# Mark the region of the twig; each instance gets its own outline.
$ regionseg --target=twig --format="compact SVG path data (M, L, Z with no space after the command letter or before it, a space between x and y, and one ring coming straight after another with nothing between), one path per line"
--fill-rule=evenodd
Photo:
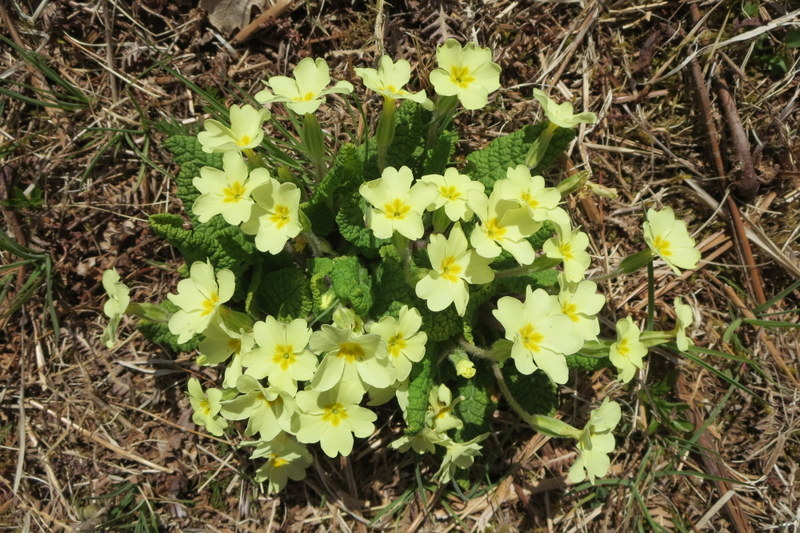
M739 177L734 183L734 187L743 198L751 200L755 197L758 191L759 185L754 166L748 140L740 119L737 109L725 80L719 78L715 80L715 84L720 103L733 143L741 168L741 173Z
M710 98L696 57L690 57L691 71L695 82L699 105L707 130L714 166L718 176L726 176L725 169L719 146L718 132L712 118L710 104ZM748 269L750 285L754 296L760 294L763 299L763 284L757 267L754 261L737 205L729 194L726 199L732 231ZM722 477L721 461L705 450L715 450L714 439L704 430L699 436L698 441L701 458L708 473L718 478ZM725 504L726 511L733 525L739 533L748 533L753 530L740 508L738 497L734 494ZM704 423L704 415L696 406L692 405L689 412L690 418L695 428L702 428ZM682 372L676 384L680 397L687 397L688 391ZM721 496L726 494L732 489L726 481L718 479L714 483ZM699 25L702 18L696 4L690 4L690 12L696 28Z
M575 53L581 44L586 34L591 26L597 19L601 10L597 5L593 5L587 9L588 13L586 17L577 28L575 31L575 36L562 57L557 70L549 79L547 85L551 86L555 86ZM554 65L552 62L539 77L540 80L544 78ZM565 39L569 38L568 34Z
M293 0L281 0L262 13L248 25L243 28L235 35L231 41L233 43L241 43L249 39L259 32L266 28L270 19L276 18L293 5Z
M752 294L758 303L762 304L766 301L760 272L755 262L745 228L737 205L731 197L727 195L726 204L729 214L729 222L748 274L749 283ZM719 133L712 118L710 98L702 75L702 71L696 58L694 57L690 60L691 72L697 91L698 105L706 127L713 164L718 176L726 176L725 166L719 146ZM702 18L696 4L691 4L690 9L692 18L697 25Z
M114 57L114 45L113 20L110 9L111 5L111 0L106 0L103 9L103 14L106 37L106 61L108 70L112 72L115 70ZM115 104L119 101L119 96L117 84L115 75L110 75L109 80L113 103Z
M375 9L376 13L374 28L374 37L378 54L383 55L385 51L384 41L385 35L385 16L384 12L385 4L384 0L377 0Z

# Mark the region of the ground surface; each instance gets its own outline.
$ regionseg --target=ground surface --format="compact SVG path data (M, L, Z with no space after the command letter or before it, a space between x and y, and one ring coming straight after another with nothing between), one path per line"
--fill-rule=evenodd
M633 531L637 530L798 531L800 438L796 278L800 264L798 95L798 15L789 2L698 2L694 13L685 2L424 2L296 2L244 42L231 43L193 2L152 0L117 3L0 1L2 83L0 110L0 195L4 198L0 319L0 525L11 530L323 531L348 530ZM608 371L584 377L561 395L564 414L608 394L622 404L624 413L610 480L596 487L568 485L565 475L573 456L570 443L531 434L501 408L490 445L500 451L470 492L425 482L434 465L379 449L395 435L390 426L367 442L346 463L321 457L308 479L271 498L247 480L245 455L195 429L184 390L193 357L164 352L126 323L118 346L108 351L98 340L103 327L101 271L115 265L139 301L157 301L175 287L179 257L147 229L148 214L179 210L173 195L175 165L161 146L166 121L195 128L206 106L193 84L232 104L239 90L254 93L264 76L282 74L305 56L324 56L340 80L356 65L371 65L381 52L408 59L423 73L434 65L434 45L450 36L491 46L504 72L488 113L462 114L458 121L464 151L540 117L530 92L537 86L600 116L599 124L581 130L581 141L553 172L590 169L597 183L618 190L616 200L581 194L568 201L575 220L591 235L597 274L640 246L639 227L645 207L670 205L689 222L706 259L697 270L679 277L657 269L661 316L670 313L672 298L680 295L698 309L691 333L698 345L715 351L690 358L654 349L637 381L622 387ZM646 316L646 278L642 274L603 282L610 300L607 324L626 314ZM359 126L329 107L321 120L339 137ZM703 108L722 142L716 167ZM723 112L726 101L718 80L726 81L737 118ZM752 313L787 327L738 322ZM699 85L709 87L710 106L696 103Z

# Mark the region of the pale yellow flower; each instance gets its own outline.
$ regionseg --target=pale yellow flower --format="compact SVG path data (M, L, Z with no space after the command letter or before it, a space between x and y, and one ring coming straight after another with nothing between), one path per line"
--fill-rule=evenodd
M437 49L437 60L439 68L430 73L430 80L437 94L444 96L456 96L465 108L472 110L483 108L487 104L489 93L501 87L499 79L501 67L492 61L492 51L488 48L482 48L473 43L468 43L464 48L454 39L449 39Z
M695 246L695 241L689 236L686 224L683 220L677 220L672 209L667 207L660 211L648 209L645 223L643 225L644 239L651 250L667 263L676 274L680 274L679 268L686 269L695 269L701 257L700 253Z

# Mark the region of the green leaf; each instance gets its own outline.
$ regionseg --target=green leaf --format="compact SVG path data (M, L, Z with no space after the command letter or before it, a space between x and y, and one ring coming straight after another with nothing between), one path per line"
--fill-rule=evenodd
M787 31L785 35L784 40L785 45L789 48L800 48L800 28L792 28Z
M423 302L418 308L422 318L422 329L427 333L429 342L438 342L447 340L459 334L463 331L462 320L458 315L453 305L441 311L434 312L429 310Z
M506 177L507 169L525 163L526 157L531 144L546 129L546 123L540 122L523 128L503 137L499 137L491 142L483 149L474 151L467 156L467 164L464 170L472 179L480 181L487 188L487 193L491 191L495 181Z
M469 440L489 430L492 416L497 404L492 398L490 392L495 384L490 367L482 361L476 361L477 372L475 376L468 380L461 380L461 384L457 387L455 393L465 398L455 406L456 415L464 421L464 427L456 432L455 439L460 442Z
M175 160L180 166L180 170L176 178L177 186L177 195L182 201L187 211L193 218L193 223L197 220L191 212L191 207L200 193L192 184L193 177L199 176L200 170L203 166L207 166L222 169L222 154L216 153L211 154L204 152L196 136L188 135L175 135L164 140L164 146L172 153Z
M517 372L513 364L505 364L502 370L505 381L511 394L527 413L551 416L555 413L558 405L558 387L541 371L537 371L530 375L523 375Z
M341 147L332 164L331 168L315 189L311 199L311 204L326 203L329 198L333 198L337 190L341 188L351 189L356 188L364 181L363 170L364 162L363 151L350 143L345 143Z
M458 136L455 132L448 130L442 132L436 143L428 153L424 165L424 174L443 174L454 151Z
M428 396L433 383L432 369L433 365L432 360L437 356L437 352L433 343L429 343L426 347L426 353L424 358L413 366L408 387L408 406L406 410L406 419L407 427L405 431L407 435L414 435L418 433L423 429L429 402Z
M334 160L330 169L323 179L315 189L310 201L302 206L303 211L312 223L312 228L317 235L324 236L331 232L334 227L334 214L338 209L339 195L346 201L350 199L364 180L364 160L365 146L357 147L350 143L346 143L340 149Z
M313 300L308 278L302 271L295 267L288 267L270 273L264 274L257 293L253 298L252 308L257 316L269 314L281 320L289 320L297 318L305 318L312 311Z
M530 286L533 291L539 288L547 289L556 286L558 281L558 272L554 268L542 271L529 273L516 276L497 279L495 283L497 287L497 294L509 294L524 295L526 291L527 286Z
M576 136L576 129L572 128L560 128L554 132L544 156L538 165L531 170L532 175L536 175L540 174L557 160Z
M339 228L342 237L355 246L358 250L366 255L374 254L381 246L389 242L388 240L375 238L371 230L365 227L364 216L363 200L358 192L354 192L350 197L343 199L336 217L336 222Z
M495 295L495 288L494 283L487 283L473 288L471 292L465 315L462 319L462 324L464 336L467 341L474 344L473 328L476 326L479 319L486 310L481 306Z
M373 301L372 290L372 279L367 269L363 267L356 256L343 256L335 258L329 275L332 283L332 287L337 297L341 299L343 303L348 303L358 315L367 316L372 306Z
M237 227L227 224L221 216L215 216L208 223L202 224L198 223L195 227L188 229L184 227L185 220L179 215L164 213L150 216L149 223L154 232L165 239L172 245L179 249L188 265L196 261L205 261L209 258L216 269L230 269L238 276L252 263L256 252L253 243L246 238Z
M758 16L759 7L759 3L756 1L752 1L748 2L745 2L742 7L744 14L748 17L752 18Z
M472 178L481 182L487 188L487 193L491 191L496 181L506 177L508 168L512 168L525 163L528 152L532 144L547 127L547 122L540 122L535 124L529 125L506 136L495 139L484 148L470 153L467 157L467 163L464 172ZM538 166L532 170L532 174L538 174L553 163L566 148L575 136L575 130L559 128L552 136L546 152Z
M567 365L570 369L594 372L604 368L610 368L613 366L607 356L602 357L598 357L586 355L579 353L566 356Z
M160 305L149 305L149 314L155 316L159 312L154 308L159 308L165 318L162 322L143 318L138 322L137 327L145 337L156 343L169 348L175 352L190 352L196 349L200 342L201 336L197 335L185 343L177 343L177 336L173 334L169 331L168 322L170 316L180 309L177 306L168 300L164 300Z
M375 272L375 300L373 308L373 314L376 319L388 313L395 315L404 304L414 308L420 306L411 288L405 281L405 276L401 262L395 248L389 244L379 249L381 260Z
M318 314L324 310L324 306L322 301L323 295L331 289L331 283L328 276L333 267L333 259L323 258L313 258L307 262L307 271L311 273L310 284L310 288L313 300L313 313Z
M405 165L412 169L415 177L419 177L424 171L422 159L424 152L428 128L433 114L417 103L406 100L400 104L395 116L395 134L387 155L387 165L397 168Z
M530 242L534 250L541 251L544 243L554 235L556 230L555 225L549 221L545 221L539 230L531 236L526 239Z

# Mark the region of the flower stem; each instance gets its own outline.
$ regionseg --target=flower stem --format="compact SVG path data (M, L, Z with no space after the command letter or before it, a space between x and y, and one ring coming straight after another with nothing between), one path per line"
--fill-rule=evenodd
M382 111L379 120L376 133L377 149L378 169L381 173L387 164L386 160L388 149L393 140L395 131L395 118L396 110L395 99L390 97L384 96Z
M530 414L523 408L512 394L506 383L501 370L497 363L493 363L492 369L500 389L509 406L529 425L535 430L547 435L555 437L560 437L579 438L580 434L580 430L564 422L548 416Z
M491 359L491 351L480 348L469 342L462 337L458 339L458 344L467 352L471 355L481 358L486 359Z
M559 127L555 124L549 121L546 128L532 144L526 157L526 166L533 168L537 167L543 159L546 153L554 133Z
M435 111L428 129L426 143L426 151L429 151L436 143L442 131L446 128L453 116L458 102L457 96L442 96L437 99Z
M411 274L411 252L409 247L410 243L409 239L402 235L396 232L394 232L392 236L392 243L399 257L401 262L406 283L413 288L414 284Z
M327 170L325 162L325 147L323 139L322 129L313 113L307 113L303 116L302 139L305 146L312 164L314 166L315 178L318 183L325 175Z
M655 290L654 268L653 261L651 260L647 263L648 283L648 292L647 315L646 330L652 330L654 321Z

